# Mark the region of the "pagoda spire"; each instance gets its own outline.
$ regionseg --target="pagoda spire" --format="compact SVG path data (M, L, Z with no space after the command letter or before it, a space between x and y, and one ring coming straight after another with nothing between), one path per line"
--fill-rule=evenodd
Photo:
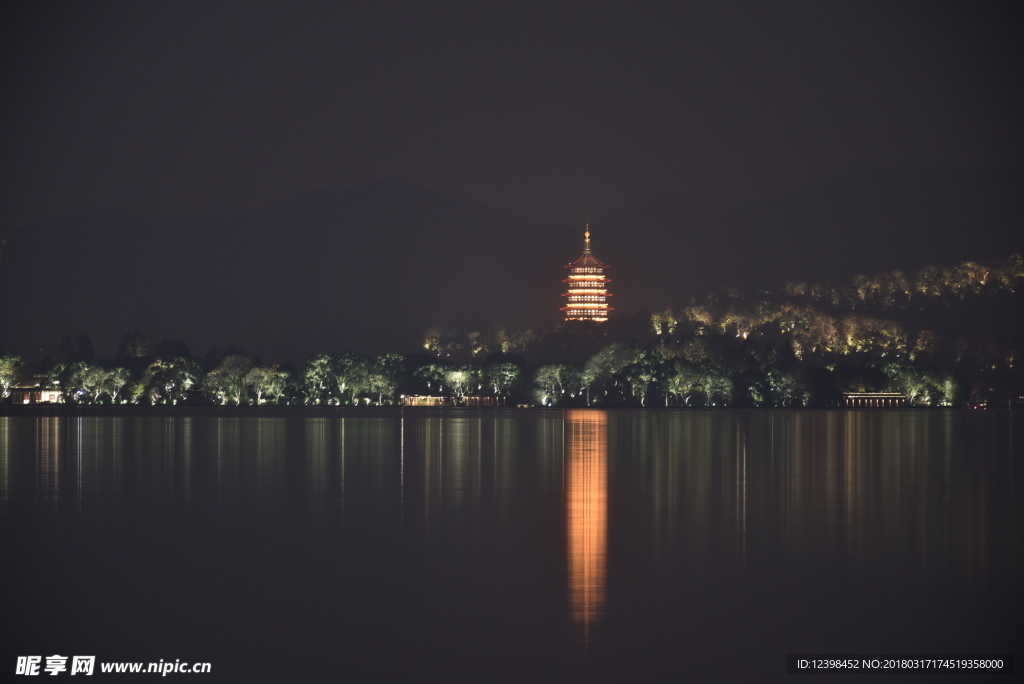
M590 235L589 227L589 223L586 224L585 235L584 254L591 254Z

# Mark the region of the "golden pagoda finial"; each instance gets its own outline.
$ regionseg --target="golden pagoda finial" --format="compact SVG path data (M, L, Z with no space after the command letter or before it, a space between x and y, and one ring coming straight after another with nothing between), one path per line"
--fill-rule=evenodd
M585 233L585 241L584 254L591 254L590 239L589 223L587 223Z

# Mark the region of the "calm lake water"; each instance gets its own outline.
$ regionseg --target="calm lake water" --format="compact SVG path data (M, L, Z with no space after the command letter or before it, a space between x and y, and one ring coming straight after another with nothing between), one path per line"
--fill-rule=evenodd
M1021 607L1024 413L990 411L672 411L409 409L324 415L0 416L0 530L3 546L4 668L14 668L17 655L97 655L97 661L206 661L213 667L202 681L401 681L673 681L814 679L813 675L786 675L786 653L1013 653L1018 647Z

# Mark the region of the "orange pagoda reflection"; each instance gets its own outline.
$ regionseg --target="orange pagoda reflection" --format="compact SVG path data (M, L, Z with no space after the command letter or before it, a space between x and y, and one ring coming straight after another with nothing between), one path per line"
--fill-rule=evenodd
M601 618L605 607L607 572L607 415L604 411L582 410L568 410L565 416L565 451L566 455L569 604L570 618L575 625L582 629L584 643L589 642L593 625Z

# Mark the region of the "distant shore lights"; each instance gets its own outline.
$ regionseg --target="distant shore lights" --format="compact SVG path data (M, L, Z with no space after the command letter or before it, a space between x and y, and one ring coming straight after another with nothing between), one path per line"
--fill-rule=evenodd
M565 321L579 320L603 322L608 320L608 314L612 309L606 299L612 295L607 292L607 284L612 281L604 275L604 270L610 267L596 258L591 252L589 223L586 228L583 254L576 260L564 267L570 269L569 277L562 282L568 283L567 292L563 293L567 300L566 305L559 310L565 312Z

